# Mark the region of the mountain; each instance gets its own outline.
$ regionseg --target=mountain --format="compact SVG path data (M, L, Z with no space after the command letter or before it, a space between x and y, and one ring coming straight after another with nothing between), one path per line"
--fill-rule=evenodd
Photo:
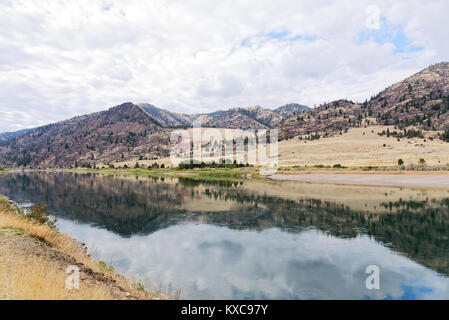
M138 104L138 106L157 122L160 126L169 128L180 127L187 127L192 126L195 121L200 121L204 127L216 127L238 129L263 129L269 127L273 127L285 118L309 109L308 107L297 104L289 104L278 108L274 110L267 109L257 106L246 108L235 108L228 110L219 110L211 113L203 114L189 114L175 113L162 109L156 107L150 104Z
M215 117L210 117L207 121L203 122L202 126L209 127L217 128L240 129L246 130L249 129L265 129L268 127L257 120L246 115L237 109L232 109L219 113Z
M286 119L279 123L276 127L279 131L279 137L281 140L303 135L318 134L326 136L326 135L341 131L356 124L361 113L361 107L353 102L345 100L338 100L318 107Z
M447 127L449 119L449 79L449 63L446 62L433 65L410 77L393 85L374 97L367 103L362 106L368 113L377 118L378 122L384 124L404 126L416 125L424 129L443 129Z
M105 163L121 161L136 158L143 154L149 154L153 156L166 156L169 151L169 138L170 130L161 127L155 120L150 117L139 107L131 103L125 103L108 110L78 117L37 128L21 136L9 141L7 145L0 147L0 162L12 167L19 166L34 168L67 168L100 162Z
M259 106L253 106L255 107L245 108L240 108L234 109L238 112L262 124L266 127L272 127L283 120L284 118L270 109L265 109Z
M13 132L10 132L0 133L0 144L4 143L14 138L19 137L34 129L24 129L22 130L17 131Z
M301 135L307 135L311 134L325 136L353 127L373 124L394 125L401 129L413 126L421 129L432 130L443 130L449 128L449 62L443 62L429 67L391 86L370 99L362 103L355 103L351 101L343 100L334 101L286 119L281 122L276 126L279 130L279 139L286 139Z
M163 109L158 108L150 104L136 104L144 111L162 127L176 127L191 126L193 122L198 116L196 115L190 115L178 113L174 113Z
M293 103L291 103L280 107L272 111L278 114L282 117L284 118L288 118L293 116L299 113L305 112L310 110L310 108L304 105L297 104Z

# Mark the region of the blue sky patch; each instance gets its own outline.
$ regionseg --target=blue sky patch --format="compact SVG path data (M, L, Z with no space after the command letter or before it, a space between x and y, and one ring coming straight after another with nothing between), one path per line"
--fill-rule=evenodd
M297 41L301 41L312 42L318 39L316 36L306 35L300 35L292 36L290 32L288 31L278 31L274 32L274 31L266 34L262 36L264 38L260 39L260 36L249 37L241 41L241 46L245 47L249 47L253 44L254 44L253 40L256 39L261 42L263 42L267 40L267 39L271 39L281 41L292 42Z
M423 299L425 295L429 295L429 294L433 293L433 289L429 287L421 286L411 286L403 284L401 284L401 288L403 291L403 295L399 298L402 300L412 300Z
M283 39L287 37L290 33L286 31L281 31L279 32L271 32L267 34L267 37L274 39Z
M395 47L394 53L412 53L424 50L425 49L421 47L413 46L410 40L404 32L402 27L388 24L384 17L381 20L381 25L379 29L367 29L359 34L357 44L362 44L368 41L373 41L381 45L388 43L392 43Z

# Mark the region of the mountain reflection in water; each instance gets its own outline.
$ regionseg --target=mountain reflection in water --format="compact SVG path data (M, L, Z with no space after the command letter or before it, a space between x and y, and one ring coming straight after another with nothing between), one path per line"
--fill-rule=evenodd
M8 174L0 177L0 193L18 202L45 202L59 221L58 228L95 248L99 258L112 262L117 269L149 283L182 288L184 296L196 298L259 298L302 299L390 298L409 299L432 298L449 298L449 193L445 191L390 188L370 188L318 185L295 182L214 182L198 181L186 178L165 178L63 173L35 173ZM373 263L381 268L381 290L367 290L365 286L365 267Z

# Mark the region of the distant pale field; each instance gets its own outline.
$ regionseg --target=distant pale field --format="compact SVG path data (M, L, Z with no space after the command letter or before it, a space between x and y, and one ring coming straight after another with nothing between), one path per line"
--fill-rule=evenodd
M339 164L350 167L377 166L390 166L397 165L398 159L402 159L406 166L412 164L417 164L422 157L428 165L439 165L449 163L449 144L439 139L432 140L415 138L411 139L403 138L399 141L393 137L380 136L376 133L389 129L395 131L393 126L374 126L366 128L354 128L343 134L328 138L323 138L318 140L305 142L296 138L279 142L279 166L309 165L331 165ZM424 135L435 135L435 131Z
M306 141L295 138L279 142L279 166L283 167L294 166L306 166L321 165L332 166L336 164L349 167L380 166L397 166L398 159L402 159L406 166L417 163L421 158L425 159L427 165L444 165L449 163L449 143L444 142L437 138L432 141L428 137L436 136L436 132L424 132L426 139L415 138L411 139L403 138L398 141L393 137L379 136L378 133L388 129L392 132L396 131L393 126L371 126L367 128L354 128L343 134L312 141ZM172 167L173 165L168 157L163 159L151 160L133 160L116 163L117 166L125 166L134 167L137 161L141 165L147 166L156 163ZM218 129L223 133L223 129ZM237 132L241 130L231 130Z

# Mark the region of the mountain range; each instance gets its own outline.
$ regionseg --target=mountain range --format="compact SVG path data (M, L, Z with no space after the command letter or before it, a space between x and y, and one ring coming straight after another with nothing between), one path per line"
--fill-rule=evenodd
M400 129L411 127L426 130L444 130L449 128L449 62L443 62L431 66L389 87L362 103L345 100L336 100L311 109L303 105L289 104L273 110L263 108L259 106L216 111L212 113L202 114L191 114L175 113L147 104L124 103L104 111L77 117L30 130L0 135L0 164L10 167L49 168L67 168L82 165L106 164L128 160L145 159L168 156L170 148L169 136L173 128L187 128L200 121L204 127L239 129L261 129L278 128L280 140L289 139L301 136L325 137L340 133L352 127L375 125L393 125Z
M296 115L309 110L305 105L291 104L272 110L262 108L258 106L249 108L237 108L205 114L188 114L176 113L161 109L149 104L134 104L129 102L111 108L107 110L86 115L28 130L5 134L0 142L0 164L10 167L49 168L67 168L96 163L111 163L138 158L151 159L168 155L170 148L170 133L174 128L185 127L191 127L195 121L201 122L204 127L255 129L269 128L277 124L286 117Z
M221 110L205 114L191 114L175 113L162 109L156 107L150 104L136 104L162 127L191 127L194 122L201 122L203 127L214 127L234 129L250 129L268 128L273 127L286 118L310 109L306 106L297 104L289 104L278 108L274 110L264 108L257 106L246 108L235 108L228 110Z

